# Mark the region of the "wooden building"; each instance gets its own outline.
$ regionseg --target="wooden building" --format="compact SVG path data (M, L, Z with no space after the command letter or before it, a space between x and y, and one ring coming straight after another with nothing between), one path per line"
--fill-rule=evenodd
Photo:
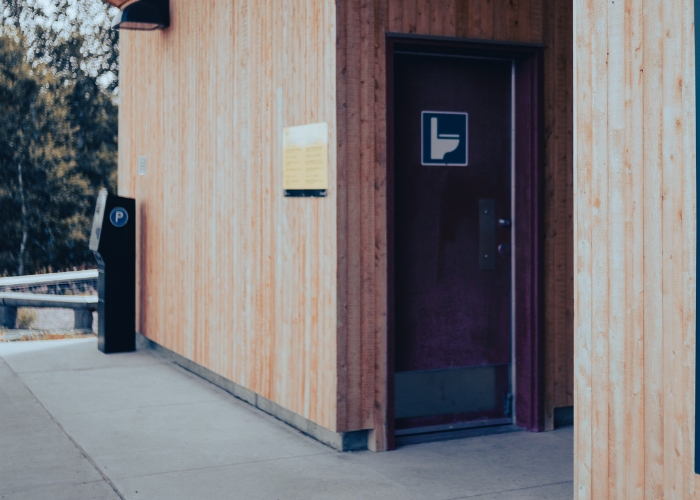
M575 407L575 495L581 499L700 498L700 485L694 473L696 248L694 11L692 0L628 1L578 0L272 0L170 1L170 27L156 32L121 32L119 193L138 200L138 329L153 345L246 400L338 448L392 449L398 436L481 425L512 424L536 431L552 429L560 409ZM322 197L286 197L287 136L298 126L323 123L327 153L327 186Z
M536 431L553 428L555 409L573 406L573 4L558 0L470 0L283 1L170 1L170 26L162 31L121 31L119 194L137 199L137 328L140 333L240 396L326 442L343 449L364 443L373 450L392 449L396 435L488 424L514 424ZM328 129L328 188L326 197L287 197L283 184L283 133L289 127L326 122ZM449 166L448 155L421 163L421 119L425 136L435 120L434 145L447 140L445 112L468 117L468 166ZM469 396L463 401L453 395L466 387Z

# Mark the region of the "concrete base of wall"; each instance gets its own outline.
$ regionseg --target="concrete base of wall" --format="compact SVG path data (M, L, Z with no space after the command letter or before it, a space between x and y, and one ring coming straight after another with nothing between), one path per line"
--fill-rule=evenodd
M92 332L93 320L93 311L86 309L74 309L74 330L82 332Z
M566 426L573 425L574 421L574 409L572 405L567 407L560 407L554 409L554 429Z
M0 326L9 329L16 329L17 313L17 308L8 306L0 306Z
M347 432L334 432L323 427L235 383L152 341L141 334L136 333L136 349L152 349L160 355L228 392L234 396L269 414L324 444L340 451L353 451L366 450L368 446L368 430L363 430Z

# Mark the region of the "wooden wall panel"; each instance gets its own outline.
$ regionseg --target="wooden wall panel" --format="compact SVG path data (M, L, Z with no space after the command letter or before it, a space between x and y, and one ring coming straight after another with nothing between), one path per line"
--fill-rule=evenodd
M329 124L331 146L336 142L335 4L329 0L234 2L220 0L203 3L171 0L171 28L160 32L121 32L120 194L137 198L139 225L139 330L152 340L269 399L333 431L336 427L336 331L337 191L331 188L327 199L284 199L281 182L281 136L283 127L325 121ZM336 147L330 147L330 186L336 183ZM135 166L139 155L147 155L147 175L138 177Z
M538 43L545 43L545 166L544 234L545 240L545 313L546 365L545 370L547 427L552 428L553 408L573 405L573 335L572 108L572 1L552 0L379 0L372 2L337 0L338 45L337 53L339 156L338 162L339 342L339 429L374 428L374 446L381 450L391 445L387 440L386 379L387 375L386 344L387 313L386 294L386 102L386 32ZM375 380L359 375L371 372L374 366ZM367 399L370 387L374 387L374 401Z
M385 0L378 2L381 10L388 9L385 21L387 31L397 33L411 33L440 36L510 41L533 42L538 43L542 42L543 8L546 4L555 0L513 0L509 1L497 0Z
M637 0L614 3L601 0L575 0L575 115L576 130L575 211L575 395L575 496L580 499L634 498L639 499L688 499L700 497L700 481L693 471L695 347L696 200L694 32L692 0L650 3Z
M386 159L385 31L387 10L386 4L351 0L337 3L338 29L337 64L338 154L338 259L339 263L338 286L339 323L338 338L338 389L339 397L338 428L342 430L374 429L382 443L385 439L387 326L386 321L387 280L386 275ZM370 448L375 449L375 440L371 439Z
M550 431L554 426L554 408L573 405L573 202L573 70L572 57L573 51L572 0L549 0L541 11L546 16L541 25L543 40L547 47L544 59L545 151L543 208L544 212L544 271L545 401L545 428Z

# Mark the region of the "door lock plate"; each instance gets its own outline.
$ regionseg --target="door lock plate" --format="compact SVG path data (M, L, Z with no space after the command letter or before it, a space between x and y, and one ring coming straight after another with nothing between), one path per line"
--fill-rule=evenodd
M496 221L495 214L495 199L479 199L479 269L483 271L495 269L495 259L496 255L495 236Z

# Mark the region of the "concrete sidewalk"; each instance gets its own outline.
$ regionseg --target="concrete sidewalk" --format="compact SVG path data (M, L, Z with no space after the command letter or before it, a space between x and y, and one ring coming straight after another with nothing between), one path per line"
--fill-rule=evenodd
M150 351L107 355L98 352L95 339L74 340L0 343L0 499L94 500L99 499L403 499L556 500L573 498L573 433L571 427L547 433L512 433L411 445L386 453L339 453L319 443Z

